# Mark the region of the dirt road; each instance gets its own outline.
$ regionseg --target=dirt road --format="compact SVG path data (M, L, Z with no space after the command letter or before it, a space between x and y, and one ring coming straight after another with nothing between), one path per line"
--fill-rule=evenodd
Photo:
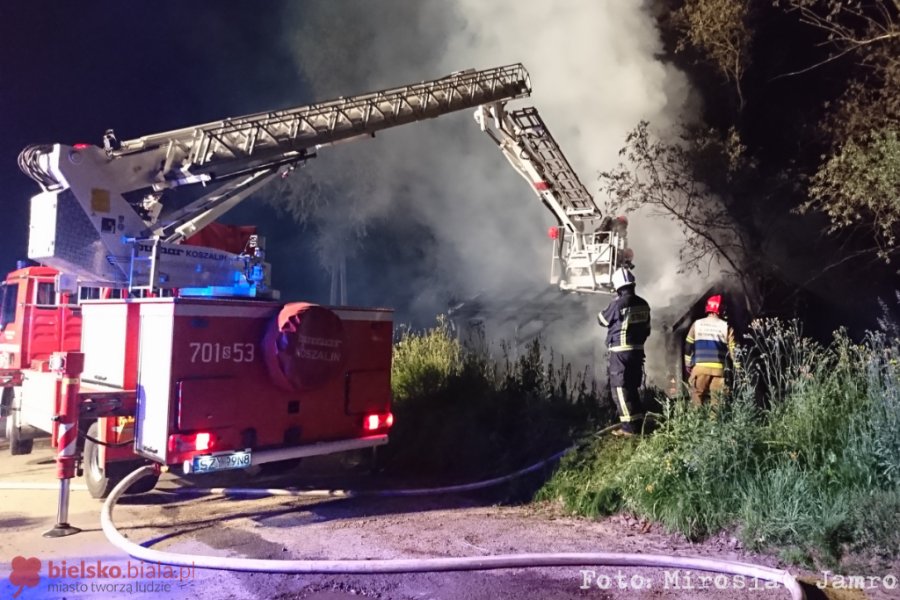
M155 540L154 548L187 553L282 559L316 558L347 559L470 556L526 552L630 552L711 557L776 566L773 560L741 553L734 540L717 540L698 546L621 518L593 521L562 517L548 507L494 506L482 496L447 496L428 498L297 499L293 498L238 499L218 496L180 497L175 490L191 483L166 475L155 492L128 498L116 511L116 523L135 541ZM148 570L157 566L132 560L109 544L99 529L99 504L84 491L73 491L69 522L85 531L59 540L40 537L55 522L56 492L0 489L0 579L0 598L10 598L21 588L19 598L148 598L254 599L259 598L340 600L351 598L466 600L538 598L551 600L643 598L652 599L749 599L788 598L784 589L765 589L765 582L724 578L714 580L703 574L684 571L600 567L505 570L480 572L355 576L299 576L195 570L156 573ZM209 484L224 485L347 487L372 483L344 472L338 478L305 466L279 478L250 480L242 472L220 477ZM55 483L52 455L48 448L37 448L31 456L0 458L0 487L11 482ZM24 559L16 564L18 576L10 579L12 560L18 556L42 561L31 580Z

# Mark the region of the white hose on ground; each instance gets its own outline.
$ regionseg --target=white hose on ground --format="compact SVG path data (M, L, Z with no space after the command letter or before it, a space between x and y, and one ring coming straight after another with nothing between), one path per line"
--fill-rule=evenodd
M133 483L154 471L154 467L146 466L130 474L114 488L102 507L101 526L110 543L136 559L168 565L238 571L299 574L358 574L454 571L573 566L600 566L678 568L742 576L781 584L788 590L793 600L805 600L804 591L796 579L786 571L751 564L700 558L637 554L595 553L526 553L522 554L419 559L280 560L192 555L161 551L139 545L125 538L117 529L113 521L113 509L119 498Z

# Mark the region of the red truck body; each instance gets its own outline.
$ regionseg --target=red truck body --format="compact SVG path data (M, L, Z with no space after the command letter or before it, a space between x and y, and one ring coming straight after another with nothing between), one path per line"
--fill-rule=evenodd
M60 411L60 380L49 364L53 352L83 352L85 366L80 378L81 430L86 431L96 420L98 441L122 446L97 446L98 467L107 474L114 462L148 460L190 473L247 467L268 462L377 446L387 442L387 433L392 423L390 385L392 310L325 306L306 303L283 304L275 301L190 297L85 299L78 305L55 293L56 269L30 266L10 273L4 285L3 312L5 324L0 352L6 413L17 410L18 437L33 437L39 430L52 435L56 446L55 416Z

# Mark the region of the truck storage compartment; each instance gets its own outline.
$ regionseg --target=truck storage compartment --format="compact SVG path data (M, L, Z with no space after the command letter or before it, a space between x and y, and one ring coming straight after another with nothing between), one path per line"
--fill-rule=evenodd
M83 301L82 306L82 351L85 355L85 365L82 377L84 381L110 386L128 389L134 389L137 374L136 363L138 347L139 305L125 300L107 300L103 301Z
M370 445L386 442L387 423L374 432L362 411L369 409L387 413L390 407L391 311L384 310L330 309L311 304L283 305L274 302L180 297L131 301L139 305L140 342L137 381L137 449L140 454L166 464L187 464L202 452L237 453L250 449L254 453L315 445L325 454L329 443L371 437ZM281 349L266 360L266 343ZM348 385L353 389L354 406L349 403Z

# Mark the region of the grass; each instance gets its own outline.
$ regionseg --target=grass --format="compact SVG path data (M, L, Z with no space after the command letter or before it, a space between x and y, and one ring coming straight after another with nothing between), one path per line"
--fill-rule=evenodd
M559 470L537 495L540 499L557 501L573 513L590 516L628 511L697 540L728 527L737 527L745 545L751 549L778 552L791 560L835 566L848 551L865 551L885 557L900 556L900 537L896 525L900 518L900 350L897 340L873 333L859 345L839 331L829 345L819 345L803 337L797 325L768 321L755 323L743 351L743 370L736 374L725 408L713 413L706 409L691 409L685 398L665 401L664 420L657 432L638 441L597 440L563 462Z

